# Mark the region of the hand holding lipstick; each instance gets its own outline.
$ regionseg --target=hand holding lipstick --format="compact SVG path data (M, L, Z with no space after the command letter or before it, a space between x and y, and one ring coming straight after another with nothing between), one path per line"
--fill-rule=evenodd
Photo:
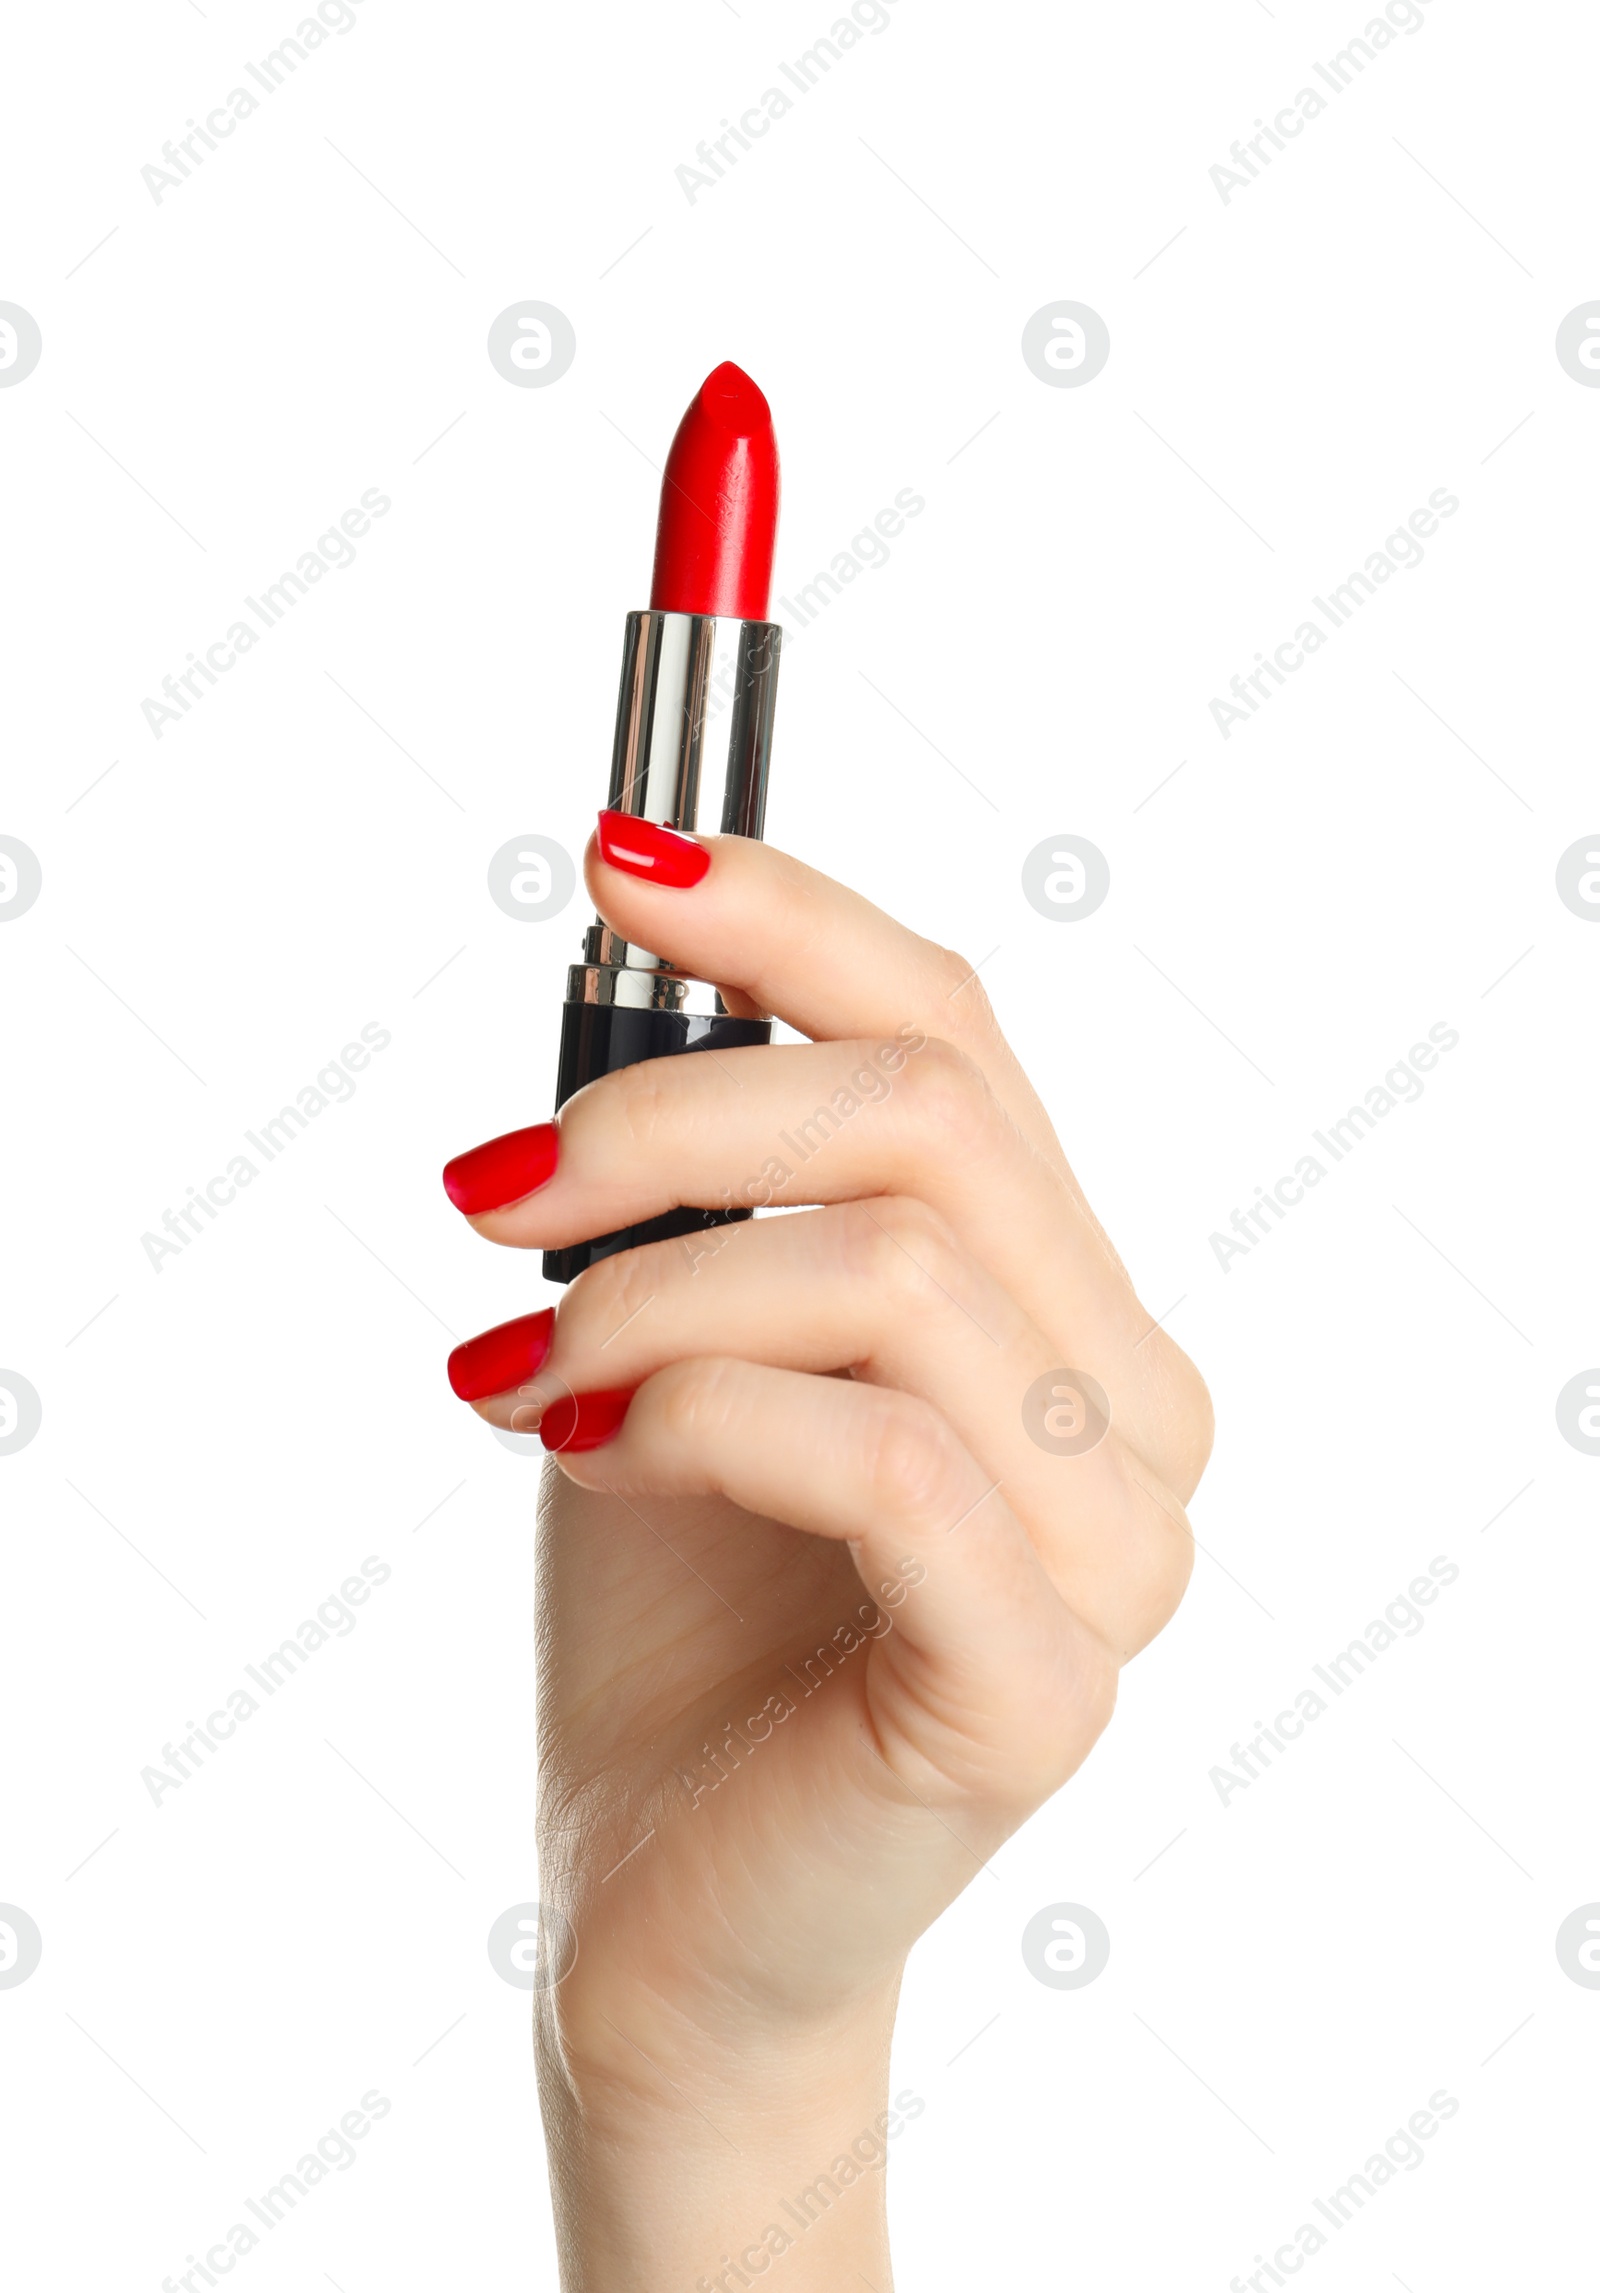
M895 1993L908 1948L1009 1834L1077 1768L1111 1715L1118 1667L1158 1633L1182 1596L1193 1549L1183 1511L1210 1449L1210 1407L1196 1370L1141 1306L967 965L799 863L741 836L694 841L626 821L591 846L586 872L612 930L787 1021L810 1041L648 1061L599 1077L544 1124L460 1156L446 1175L452 1197L490 1241L548 1251L685 1206L769 1205L795 1210L606 1257L574 1281L559 1307L469 1341L450 1358L454 1389L495 1424L538 1425L558 1464L541 1517L542 1892L574 1921L579 1954L563 1984L539 1997L539 2039L569 2285L582 2288L752 2283L782 2251L787 2293L867 2278L887 2289L881 2174L862 2173L807 2227L782 2207L881 2120ZM1096 1384L1109 1399L1109 1430L1081 1400Z

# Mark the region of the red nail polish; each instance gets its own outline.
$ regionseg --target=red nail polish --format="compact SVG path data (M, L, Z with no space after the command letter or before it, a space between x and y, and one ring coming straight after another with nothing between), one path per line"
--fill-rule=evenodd
M554 1123L545 1123L503 1134L454 1158L444 1166L443 1183L451 1202L464 1214L477 1214L510 1205L540 1188L554 1175L558 1157L558 1132Z
M688 888L700 882L710 868L711 854L705 847L686 835L617 811L604 810L599 813L598 838L601 854L608 864L628 874L673 888Z
M637 1388L596 1391L557 1399L544 1412L539 1429L541 1441L547 1450L571 1453L595 1450L610 1441L620 1429Z
M472 1401L514 1389L538 1373L549 1353L555 1316L551 1308L500 1324L458 1345L448 1357L447 1371L452 1389L463 1401Z

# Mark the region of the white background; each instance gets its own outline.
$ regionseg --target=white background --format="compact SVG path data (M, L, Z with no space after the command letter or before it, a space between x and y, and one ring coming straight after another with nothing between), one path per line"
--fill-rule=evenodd
M295 0L160 0L12 14L0 294L38 319L43 360L0 404L7 701L0 827L39 855L43 895L0 934L6 1229L0 1360L42 1395L42 1432L0 1463L5 1804L0 1889L44 1934L39 1971L0 1996L0 2147L19 2284L157 2289L373 2087L392 2111L243 2267L248 2289L554 2282L523 1994L496 1979L483 1943L497 1913L533 1895L531 1522L536 1474L449 1396L450 1339L546 1301L535 1265L477 1245L438 1188L448 1153L548 1112L562 979L586 915L518 924L487 899L488 856L529 832L579 850L603 793L623 612L644 601L660 457L703 372L734 356L771 397L786 469L777 587L791 595L908 486L926 511L786 649L769 834L977 962L1139 1287L1211 1381L1220 1435L1193 1517L1204 1554L1178 1620L1129 1673L1110 1736L915 1952L896 2067L928 2107L895 2147L891 2198L903 2285L1228 2286L1443 2087L1460 2111L1307 2267L1318 2291L1543 2283L1588 2225L1599 1999L1557 1966L1557 1924L1600 1893L1593 1787L1597 1462L1560 1438L1554 1396L1597 1358L1593 1202L1596 930L1556 899L1556 859L1594 829L1594 395L1556 363L1558 321L1600 290L1593 234L1593 17L1443 0L1226 205L1207 172L1363 27L1356 0L991 10L907 0L692 204L673 173L829 28L829 7L707 0L562 11L374 0L159 205L139 174L296 25ZM293 1683L157 1808L139 1774L370 1554L393 1576ZM1224 1808L1207 1774L1439 1554L1460 1578L1276 1766ZM159 742L140 707L372 486L393 502L358 550ZM370 1021L393 1040L338 1104L158 1273L140 1240ZM1260 713L1223 741L1208 706L1442 486L1460 511ZM1224 1272L1208 1239L1440 1021L1460 1045L1269 1237ZM484 352L493 316L529 296L570 315L578 357L550 389L511 388ZM1019 355L1024 321L1061 297L1103 314L1112 357L1091 386L1048 389ZM1113 1952L1092 1988L1046 1990L1021 1961L1024 1923L1059 1900L1095 1908ZM1021 898L1023 857L1062 832L1102 847L1112 892L1092 919L1047 921Z

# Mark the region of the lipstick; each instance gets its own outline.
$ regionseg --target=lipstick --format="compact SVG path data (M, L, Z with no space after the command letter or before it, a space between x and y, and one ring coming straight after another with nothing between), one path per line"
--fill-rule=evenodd
M767 401L752 380L729 361L710 374L679 425L665 468L650 605L653 610L766 622L778 512L779 476L777 451Z
M779 501L779 463L769 408L761 391L739 367L726 361L707 378L679 424L665 465L649 608L627 616L606 810L646 824L691 833L698 827L702 781L720 793L720 833L761 837L763 830L782 629L766 619ZM598 918L585 935L582 961L568 973L556 1091L557 1108L595 1078L647 1059L770 1042L772 1022L731 1014L714 985L688 977L657 954L627 943ZM613 1233L543 1253L544 1276L563 1283L604 1257L648 1242L688 1235L751 1216L749 1208L718 1210L682 1207Z

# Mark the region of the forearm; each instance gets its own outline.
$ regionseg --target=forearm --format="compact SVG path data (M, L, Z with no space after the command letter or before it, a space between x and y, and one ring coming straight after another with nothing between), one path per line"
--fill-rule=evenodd
M832 2293L860 2278L880 2293L891 2293L885 2209L885 2164L892 2121L887 2094L893 1997L856 2017L848 2030L779 2047L756 2044L720 2059L637 2061L621 2076L574 2070L549 2029L541 2037L541 2085L564 2293L735 2293L770 2281L779 2293Z

